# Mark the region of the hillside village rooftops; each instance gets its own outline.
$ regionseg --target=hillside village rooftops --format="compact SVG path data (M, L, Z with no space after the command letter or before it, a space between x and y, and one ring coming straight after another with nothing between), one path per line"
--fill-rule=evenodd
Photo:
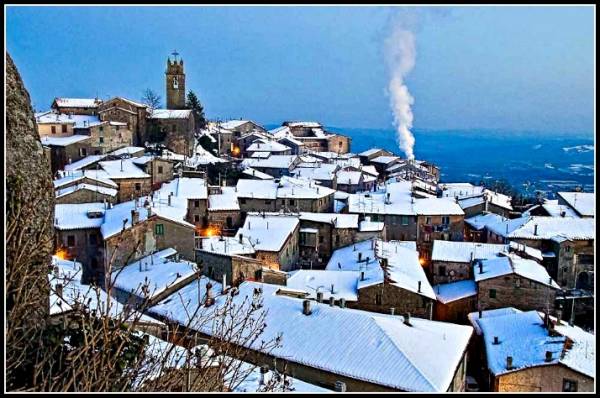
M595 193L573 192L558 192L557 195L565 200L571 208L573 208L580 216L595 217Z
M235 236L238 240L241 234L244 238L248 238L256 251L265 251L278 252L299 225L299 220L297 216L283 215L276 213L261 214L255 213L248 213L243 226L237 232Z
M217 194L212 194L208 195L208 211L240 211L236 189L235 187L221 187L221 193Z
M306 298L316 299L317 292L323 293L323 300L329 300L330 297L337 299L343 298L347 301L358 301L358 291L357 282L360 277L359 271L343 271L321 270L297 270L289 273L286 284L287 287L298 290L305 291L307 294Z
M327 304L313 304L311 315L307 316L302 313L302 301L277 294L279 286L244 281L239 287L239 294L233 296L234 303L240 305L251 305L255 289L262 288L262 303L265 311L254 316L265 316L266 327L259 340L247 344L249 349L259 349L260 340L270 341L279 335L283 337L280 346L268 351L270 356L287 359L317 369L376 384L407 391L446 391L449 387L472 333L472 327L412 318L410 326L404 324L403 317L332 307ZM191 323L185 311L173 306L158 305L151 310L183 324ZM209 313L222 309L228 299L224 296L218 296L214 305L204 309ZM197 326L192 319L192 327L210 335L214 326L205 322Z
M102 101L96 98L62 98L56 97L54 101L58 107L65 107L86 108L97 108Z
M248 237L242 237L242 242L240 242L239 236L237 237L215 237L201 238L202 246L199 250L207 252L228 255L250 255L256 253Z
M442 261L451 262L470 263L472 259L485 259L497 257L502 252L508 252L508 245L498 244L492 244L472 242L459 242L440 240L434 240L431 258L432 261Z
M81 204L55 204L55 214L54 227L59 230L70 230L83 229L100 228L103 223L103 216L105 212L105 203L85 203Z
M595 336L578 328L564 324L555 326L556 336L550 336L540 313L533 311L521 312L512 308L513 312L490 317L484 317L475 321L483 332L488 369L496 376L532 367L561 364L590 377L595 377ZM512 369L507 369L506 357L512 356ZM547 360L546 356L548 351L552 354L551 360ZM569 337L572 342L570 348L565 336ZM496 336L501 344L493 344Z
M595 238L594 218L547 217L541 216L525 216L511 220L506 220L502 222L487 225L488 229L500 236L512 239L530 239L534 240L551 239L559 237L570 240L587 240Z
M150 299L162 293L171 287L197 274L196 267L194 263L187 261L176 261L169 259L177 252L170 248L145 257L114 271L112 275L113 286L123 291L128 292L140 297L146 297Z
M77 161L69 164L65 165L64 170L69 171L78 170L83 168L94 164L100 161L106 157L106 155L90 155Z
M77 191L85 190L98 193L112 197L116 197L117 193L118 193L117 189L109 188L96 185L92 185L83 183L56 190L55 194L55 198L59 198Z
M160 109L159 109L155 109L151 112L150 119L189 119L192 114L192 110L185 109L185 110Z
M444 284L433 285L433 289L439 302L446 304L469 297L475 296L477 293L477 284L472 280L463 280Z
M525 278L556 289L560 289L560 287L550 276L545 268L535 261L522 258L513 254L504 254L497 257L481 260L481 272L478 264L475 264L473 272L475 282L479 282L485 280L511 274L515 274Z
M102 169L108 173L110 179L121 179L144 178L150 178L151 176L142 170L129 158L127 159L116 160L108 161L100 161L99 164Z
M263 168L286 169L290 169L294 163L297 157L296 155L270 155L269 157L264 159L260 158L248 158L244 159L241 163L242 167Z
M64 147L88 140L92 137L91 136L74 134L75 135L60 137L48 136L44 136L40 138L42 145L49 146L55 146Z

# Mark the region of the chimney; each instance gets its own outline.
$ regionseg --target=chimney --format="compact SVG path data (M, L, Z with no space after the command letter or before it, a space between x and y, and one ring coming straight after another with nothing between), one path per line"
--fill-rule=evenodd
M332 308L335 304L335 300L334 296L330 296L329 300L329 304Z
M206 296L206 300L205 305L208 307L212 305L214 300L212 296L212 285L209 281L206 285L206 289L207 291Z
M481 319L483 315L482 312L482 311L480 308L478 311L479 319Z
M63 293L63 286L60 282L59 284L56 284L56 289L55 287L56 293L59 297L62 297Z
M408 326L412 326L410 320L410 312L407 312L404 318L404 324Z
M362 252L359 252L358 255L358 262L361 262L362 260Z
M557 325L561 325L562 323L561 324L563 309L562 305L559 305L558 310L557 308L557 313L556 317L557 319L556 323Z
M392 307L390 309L390 315L395 315L395 309L396 308Z
M344 382L340 381L336 381L335 384L334 391L337 392L346 392L346 385Z
M268 374L268 367L267 365L263 365L260 369L260 376L259 385L264 385L265 383L265 376L267 372Z
M147 209L147 215L149 219L152 215L152 209L149 205ZM111 207L110 204L109 206Z
M320 303L323 301L323 292L317 292L316 295L316 300L319 304Z
M511 356L507 356L506 359L506 368L509 370L513 369L513 357Z
M345 300L344 298L340 298L338 301L339 307L341 308L345 308Z
M493 339L493 343L494 345L498 345L500 343L499 340L498 336L494 336Z
M222 278L222 289L225 290L227 286L227 278L226 273L223 273Z
M124 171L123 166L123 160L121 157L120 164L120 171L122 172Z
M483 265L481 261L480 260L478 264L479 268L479 274L482 274L483 272Z
M537 236L538 234L538 224L535 224L534 227L534 236Z
M243 242L243 235L241 232L239 235L239 243L242 244Z
M309 315L312 313L311 308L311 304L310 300L304 300L303 303L303 308L302 312L303 314L308 316Z
M546 351L545 354L545 362L551 362L553 360L552 353L551 351Z
M331 292L332 294L336 293L334 288L334 284L331 284Z
M421 291L421 286L422 282L420 281L418 281L418 293L422 292Z
M136 225L139 221L139 213L137 210L133 209L131 211L131 219L132 227L135 223Z

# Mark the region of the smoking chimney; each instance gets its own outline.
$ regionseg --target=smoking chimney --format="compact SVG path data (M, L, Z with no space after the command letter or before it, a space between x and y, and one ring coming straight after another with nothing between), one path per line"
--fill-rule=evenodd
M308 316L309 315L312 313L311 308L311 304L310 300L304 300L303 303L303 311L302 309L303 314Z

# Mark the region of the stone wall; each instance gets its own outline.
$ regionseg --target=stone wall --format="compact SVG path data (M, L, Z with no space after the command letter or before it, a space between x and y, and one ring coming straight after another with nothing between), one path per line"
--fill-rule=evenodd
M508 307L514 307L524 311L531 310L546 311L549 305L552 310L556 294L556 290L540 283L519 276L515 274L510 274L477 282L478 302L482 310L487 310ZM492 288L495 292L495 297L490 297Z
M394 313L400 315L410 312L411 316L413 315L417 317L429 319L433 312L433 300L421 295L398 287L391 284L380 283L380 284L369 286L358 290L358 300L356 304L347 304L363 310L390 314L390 309L394 307ZM422 283L428 283L425 279Z
M151 180L148 176L147 178L138 178L116 179L114 180L118 187L118 202L120 203L129 201L133 199L148 195L152 192L151 185Z
M456 282L457 281L471 279L472 273L472 267L470 263L458 262L436 261L432 261L432 282L434 285L444 283Z
M493 391L502 392L563 392L563 383L565 379L576 381L578 385L578 392L589 392L594 391L594 379L565 367L564 365L556 364L557 365L539 366L513 372L500 376L495 379Z
M102 202L106 200L107 203L115 203L118 197L108 195L101 192L94 191L86 189L80 189L68 194L66 194L56 198L56 204L77 204L97 202Z

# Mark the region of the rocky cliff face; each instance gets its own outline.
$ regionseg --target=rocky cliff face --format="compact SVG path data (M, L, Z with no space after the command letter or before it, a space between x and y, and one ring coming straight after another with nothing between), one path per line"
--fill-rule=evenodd
M29 95L10 56L7 53L6 88L6 129L5 133L6 169L5 173L6 189L6 296L7 324L8 328L6 336L7 360L7 389L17 388L20 383L27 383L18 379L25 377L30 379L32 374L24 375L23 373L35 356L37 337L44 327L49 308L49 294L48 273L53 245L54 193L51 174L38 134Z

